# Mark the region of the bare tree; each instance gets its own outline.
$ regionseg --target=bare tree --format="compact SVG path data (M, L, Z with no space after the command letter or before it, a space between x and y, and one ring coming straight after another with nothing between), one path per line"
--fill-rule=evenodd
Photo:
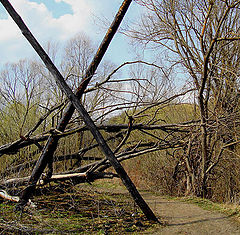
M143 45L156 48L168 55L167 63L178 66L178 71L186 73L186 82L190 82L195 89L196 87L197 107L201 121L200 132L189 137L189 142L185 149L184 154L188 191L204 197L207 195L207 187L211 172L218 163L226 148L226 137L228 136L227 144L234 143L237 139L236 133L232 129L238 119L237 113L238 95L239 53L239 13L239 6L240 2L235 0L225 1L184 1L176 1L154 0L149 1L141 0L136 1L146 9L145 13L142 16L140 23L138 23L128 31L135 40ZM215 131L210 130L211 125L216 125Z

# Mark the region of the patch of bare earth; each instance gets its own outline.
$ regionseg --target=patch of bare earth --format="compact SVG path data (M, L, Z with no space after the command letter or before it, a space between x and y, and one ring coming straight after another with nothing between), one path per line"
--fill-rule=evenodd
M205 210L201 208L196 205L184 202L174 200L170 200L157 196L153 195L150 193L142 193L142 195L149 205L153 210L161 219L166 225L164 226L160 226L153 231L146 233L151 234L164 234L168 235L175 234L198 235L208 235L222 234L227 235L236 234L240 234L240 224L232 218L223 214L215 212Z

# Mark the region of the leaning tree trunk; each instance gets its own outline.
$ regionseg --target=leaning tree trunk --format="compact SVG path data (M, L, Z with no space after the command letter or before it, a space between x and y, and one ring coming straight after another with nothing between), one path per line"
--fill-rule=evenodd
M67 96L82 117L92 134L95 138L102 150L106 157L110 162L128 190L132 196L134 200L149 220L158 221L157 217L154 214L150 208L146 203L137 190L135 186L129 177L124 169L116 158L114 154L105 141L103 137L99 131L89 115L83 106L80 102L77 95L75 95L69 87L61 74L52 62L49 57L31 33L20 17L16 12L8 1L0 0L6 9L12 17L22 31L23 35L24 35L41 58L50 72L51 72L56 81L58 85ZM28 199L30 193L35 186L36 182L36 177L31 177L29 187L26 189L21 198L22 203L26 204L26 199ZM125 0L120 8L119 13L123 18L124 14L122 15L124 9L126 13L129 6L132 1L130 0ZM38 171L38 180L41 175ZM31 182L32 178L35 181ZM91 76L92 75L92 71L90 71ZM40 170L44 171L44 168ZM85 78L88 80L88 77Z

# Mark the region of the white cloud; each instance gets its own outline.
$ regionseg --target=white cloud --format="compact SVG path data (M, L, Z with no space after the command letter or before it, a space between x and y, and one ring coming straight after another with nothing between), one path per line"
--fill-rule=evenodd
M56 19L43 3L39 4L35 2L31 2L27 0L12 0L11 2L16 11L18 12L26 24L33 34L41 44L45 44L49 40L54 40L58 41L65 40L72 37L72 36L81 31L88 31L91 27L91 13L93 9L91 5L87 0L83 1L69 0L54 0L58 2L62 1L68 4L72 7L73 14L67 14L63 15ZM17 55L25 46L26 48L26 43L23 43L23 36L21 36L21 33L9 15L7 19L0 19L0 47L1 53L7 53L8 55L1 56L0 64L6 63L5 59L9 58L9 62L18 58L23 58L22 54ZM26 56L30 53L30 49L26 49ZM17 52L14 55L13 49Z
M11 0L12 5L22 18L30 30L40 43L42 46L46 45L48 41L56 42L60 42L60 46L79 32L84 32L91 37L98 43L100 42L105 32L106 27L102 27L103 22L93 22L96 20L96 16L102 17L103 16L111 20L116 13L122 1L123 0L55 0L56 4L63 2L69 5L72 9L72 14L61 14L61 17L55 18L50 10L42 3L31 2L30 0ZM35 55L35 53L18 28L11 18L10 16L0 19L0 49L1 53L0 60L0 67L7 62L15 62L21 59ZM122 45L126 44L121 35L120 36L116 36L108 50L108 54L112 60L114 59L122 61L128 56L128 52L124 51L125 46ZM121 47L118 46L120 42Z
M56 0L56 2L60 2L61 1L66 3L70 5L74 14L68 14L64 15L57 19L52 19L51 23L52 27L59 28L60 31L62 31L62 38L69 37L69 35L73 35L80 31L88 31L91 26L91 22L92 24L91 18L93 10L92 6L88 3L87 2L89 1L85 1L65 0Z
M0 21L0 32L1 30L0 38L0 42L6 42L11 39L15 38L19 34L19 30L15 27L15 23L11 20L7 19L3 19L1 20Z

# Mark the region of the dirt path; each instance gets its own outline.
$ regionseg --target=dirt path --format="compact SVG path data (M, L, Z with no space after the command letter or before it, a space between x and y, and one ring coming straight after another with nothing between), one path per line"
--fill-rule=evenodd
M170 200L165 199L161 197L155 196L150 193L141 193L144 198L157 215L162 217L161 218L165 221L167 225L163 227L158 228L157 231L151 232L148 234L158 234L169 235L173 234L196 235L206 235L225 234L223 235L240 234L240 224L225 215L211 211L207 211L195 205L183 202Z

